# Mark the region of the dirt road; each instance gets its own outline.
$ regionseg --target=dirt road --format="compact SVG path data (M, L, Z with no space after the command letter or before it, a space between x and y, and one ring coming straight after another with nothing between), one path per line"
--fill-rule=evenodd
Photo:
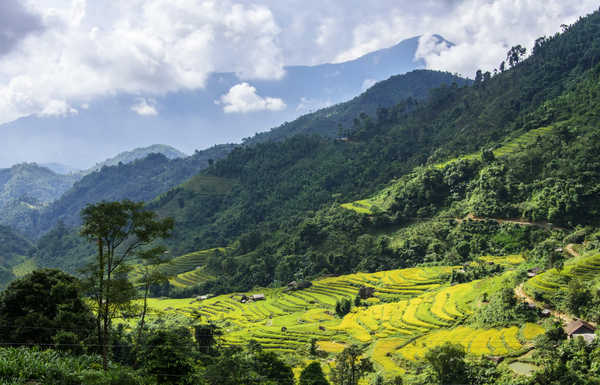
M523 288L523 284L521 284L515 288L515 294L517 298L523 300L524 302L533 304L537 307L541 309L545 309L544 304L537 302L530 296L526 293ZM567 314L559 312L555 310L549 309L553 317L557 318L566 323L573 321L573 318Z

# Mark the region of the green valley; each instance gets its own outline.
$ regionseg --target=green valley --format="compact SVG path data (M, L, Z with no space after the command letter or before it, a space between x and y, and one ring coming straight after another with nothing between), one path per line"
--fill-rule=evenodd
M0 295L0 343L9 347L0 349L0 379L21 384L64 378L61 383L127 384L276 385L398 385L402 384L485 385L600 384L600 333L595 331L600 319L600 11L596 12L562 28L562 33L537 39L529 57L521 46L512 47L498 71L481 73L472 81L444 72L418 70L380 82L349 102L322 109L235 145L216 146L183 159L154 153L125 164L107 165L83 177L58 199L42 207L11 211L16 230L0 226L0 281L8 284ZM30 354L34 362L51 367L46 378L35 364L19 372L18 367ZM276 103L276 99L254 95L259 102ZM56 355L48 354L28 347L55 349ZM76 365L72 374L63 368Z

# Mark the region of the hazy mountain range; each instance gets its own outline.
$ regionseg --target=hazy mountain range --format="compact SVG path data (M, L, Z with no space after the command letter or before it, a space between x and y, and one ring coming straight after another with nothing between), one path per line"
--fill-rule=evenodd
M88 169L96 162L132 148L160 143L171 145L187 153L219 143L231 143L294 119L306 113L350 99L380 80L415 69L424 67L423 60L414 60L419 38L415 37L403 41L392 47L374 52L345 63L287 67L285 76L281 80L260 81L242 80L233 73L214 73L208 78L205 88L192 91L173 93L151 98L120 94L79 106L76 113L62 117L30 116L2 125L3 140L0 146L0 165L5 167L22 162L36 162L42 164L60 163L68 167L54 170ZM440 36L436 36L440 44L452 45Z

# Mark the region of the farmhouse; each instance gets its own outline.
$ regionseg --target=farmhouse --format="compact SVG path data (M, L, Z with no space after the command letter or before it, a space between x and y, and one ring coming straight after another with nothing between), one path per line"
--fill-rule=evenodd
M375 288L367 286L361 286L359 289L359 293L358 293L361 299L367 299L373 296L375 292Z
M565 328L565 332L569 339L578 337L582 337L588 344L593 341L595 337L595 327L584 321L580 320L575 320L567 324Z
M266 300L266 298L264 294L253 294L255 295L251 295L249 299L254 301L265 300Z
M540 268L536 267L537 268L529 269L527 272L527 276L530 278L535 277L541 270Z

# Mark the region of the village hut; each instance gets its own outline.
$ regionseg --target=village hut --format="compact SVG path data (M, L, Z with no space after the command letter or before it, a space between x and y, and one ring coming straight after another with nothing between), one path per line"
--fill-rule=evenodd
M487 356L488 359L496 364L498 364L502 362L504 358L505 357L499 356Z
M579 337L581 337L588 343L592 342L595 338L595 330L596 328L592 325L582 320L577 319L568 323L565 328L565 332L569 339Z
M367 286L361 286L359 289L359 294L360 298L364 300L369 298L373 296L375 292L375 288Z

